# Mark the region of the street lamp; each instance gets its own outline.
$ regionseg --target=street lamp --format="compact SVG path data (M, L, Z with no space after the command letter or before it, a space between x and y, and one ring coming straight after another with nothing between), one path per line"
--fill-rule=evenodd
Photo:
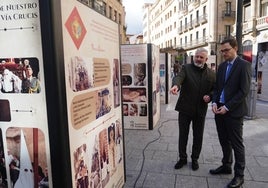
M238 50L237 52L240 57L242 57L242 24L243 6L243 0L237 0L237 12L236 16L237 20L236 21L236 38L238 45ZM247 116L246 114L245 118L249 119L253 119L256 118L256 94L257 96L256 89L256 82L253 78L251 81L250 91L247 97L248 109Z
M236 22L236 38L238 45L238 50L237 52L239 56L242 56L242 22L243 4L243 0L237 0L237 10L236 19L237 17Z

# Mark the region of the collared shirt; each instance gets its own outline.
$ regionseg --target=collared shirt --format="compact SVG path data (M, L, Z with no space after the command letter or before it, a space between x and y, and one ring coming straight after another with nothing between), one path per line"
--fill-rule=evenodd
M229 70L225 70L229 72L228 74L228 76L230 72L233 65L234 62L237 57L237 55L233 60L229 61L228 62L227 69L229 68L230 70ZM219 102L223 104L225 104L226 100L225 102L224 95L224 89L223 89L220 96L220 101ZM224 108L228 111L230 110L224 105ZM230 64L232 65L229 67L228 66ZM227 79L226 77L225 80Z

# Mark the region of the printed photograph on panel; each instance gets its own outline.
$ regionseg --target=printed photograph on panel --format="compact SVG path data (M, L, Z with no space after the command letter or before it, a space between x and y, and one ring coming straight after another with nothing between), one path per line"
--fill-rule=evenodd
M2 129L0 129L0 155L1 159L0 164L0 179L1 179L0 183L0 187L2 188L6 188L8 187L7 178L7 168L5 163L6 159L4 153L3 139Z
M122 84L123 86L127 86L132 85L132 77L128 75L122 75Z
M137 86L145 86L146 84L146 64L144 63L138 63L134 64L134 80L135 78L134 85Z
M41 91L40 81L39 74L39 63L37 58L1 58L0 61L0 91L3 93L29 93L27 94L40 93Z
M107 128L102 129L91 141L86 142L75 149L73 153L74 165L74 170L75 184L77 188L83 188L81 187L90 188L96 188L105 187L110 181L112 176L116 174L118 170L118 165L121 165L123 162L123 138L122 125L119 119L114 122Z
M147 116L147 104L140 104L139 107L139 116Z
M138 116L138 105L136 104L130 104L129 115L132 116Z
M111 94L109 90L107 89L109 88L104 88L106 89L99 90L98 93L98 97L96 101L96 119L97 119L102 116L103 116L111 111L112 105L111 107L112 103Z
M113 81L114 97L114 106L115 108L119 106L120 106L120 94L121 96L120 88L121 90L120 85L120 73L119 71L120 67L118 59L114 59L113 64Z
M101 179L102 187L106 187L104 186L109 182L110 176L109 177L110 169L110 163L108 147L109 143L108 142L108 133L107 129L103 129L99 134L99 140L100 158L100 163Z
M48 187L49 183L48 174L46 154L45 141L44 135L42 131L36 128L27 128L9 127L6 132L7 154L5 158L8 169L9 167L10 179L11 187L17 188L24 187ZM39 183L36 186L34 182Z
M76 56L74 57L73 57L69 66L69 81L71 89L75 92L86 90L93 87L94 86L93 73L93 65L92 61L86 59L81 57Z
M116 121L115 134L116 150L116 163L118 164L122 162L123 160L123 138L122 125L119 119L117 120Z
M109 173L111 177L114 173L115 173L117 164L116 163L116 150L115 133L115 123L111 123L113 124L108 127L108 140L109 146L109 150L108 154L109 152L110 168L110 173Z
M92 146L92 143L84 143L73 152L74 159L75 179L75 183L77 188L97 188L102 187L101 184L101 170L99 143L99 137L97 136L96 135ZM90 145L93 148L89 148Z
M73 155L74 155L74 163L75 175L76 187L89 187L89 170L88 159L87 146L88 145L84 144L83 145L77 148Z
M128 116L129 115L129 111L128 104L123 104L123 114L124 116Z
M122 94L123 96L123 102L146 102L147 100L146 92L146 88L123 88Z

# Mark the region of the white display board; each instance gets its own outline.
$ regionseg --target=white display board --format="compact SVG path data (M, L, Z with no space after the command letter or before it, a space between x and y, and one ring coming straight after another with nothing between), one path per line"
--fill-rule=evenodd
M71 166L73 187L79 187L83 184L86 187L122 187L124 183L124 167L123 144L122 118L121 103L120 71L119 34L118 24L98 13L79 1L71 0L61 0L64 58L65 73L69 134Z
M122 76L122 86L123 106L124 124L124 128L129 129L153 129L160 117L160 89L159 66L159 49L155 46L151 44L139 44L137 45L121 45Z
M1 43L0 48L0 139L1 166L1 170L6 169L6 178L2 170L0 174L2 187L37 187L46 175L51 181L50 150L49 143L48 126L46 102L46 91L44 77L44 65L42 53L42 49L40 17L40 9L38 0L1 0L0 7L0 39ZM52 181L44 182L52 188ZM18 176L14 176L20 172Z

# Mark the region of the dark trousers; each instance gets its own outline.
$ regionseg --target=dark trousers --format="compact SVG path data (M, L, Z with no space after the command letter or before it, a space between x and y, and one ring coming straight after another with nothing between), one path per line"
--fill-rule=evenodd
M180 159L185 160L187 159L187 152L186 154L189 131L191 122L192 122L193 136L192 154L191 156L192 160L198 160L201 151L203 139L204 125L205 121L205 117L196 117L188 115L182 112L179 112L178 122L179 124L179 155Z
M243 176L244 175L245 163L245 148L243 142L243 117L239 118L234 118L227 114L223 115L215 115L215 120L219 139L223 154L222 162L224 166L232 167L231 166L233 161L232 150L234 151L235 163L234 167L235 175L239 176Z

